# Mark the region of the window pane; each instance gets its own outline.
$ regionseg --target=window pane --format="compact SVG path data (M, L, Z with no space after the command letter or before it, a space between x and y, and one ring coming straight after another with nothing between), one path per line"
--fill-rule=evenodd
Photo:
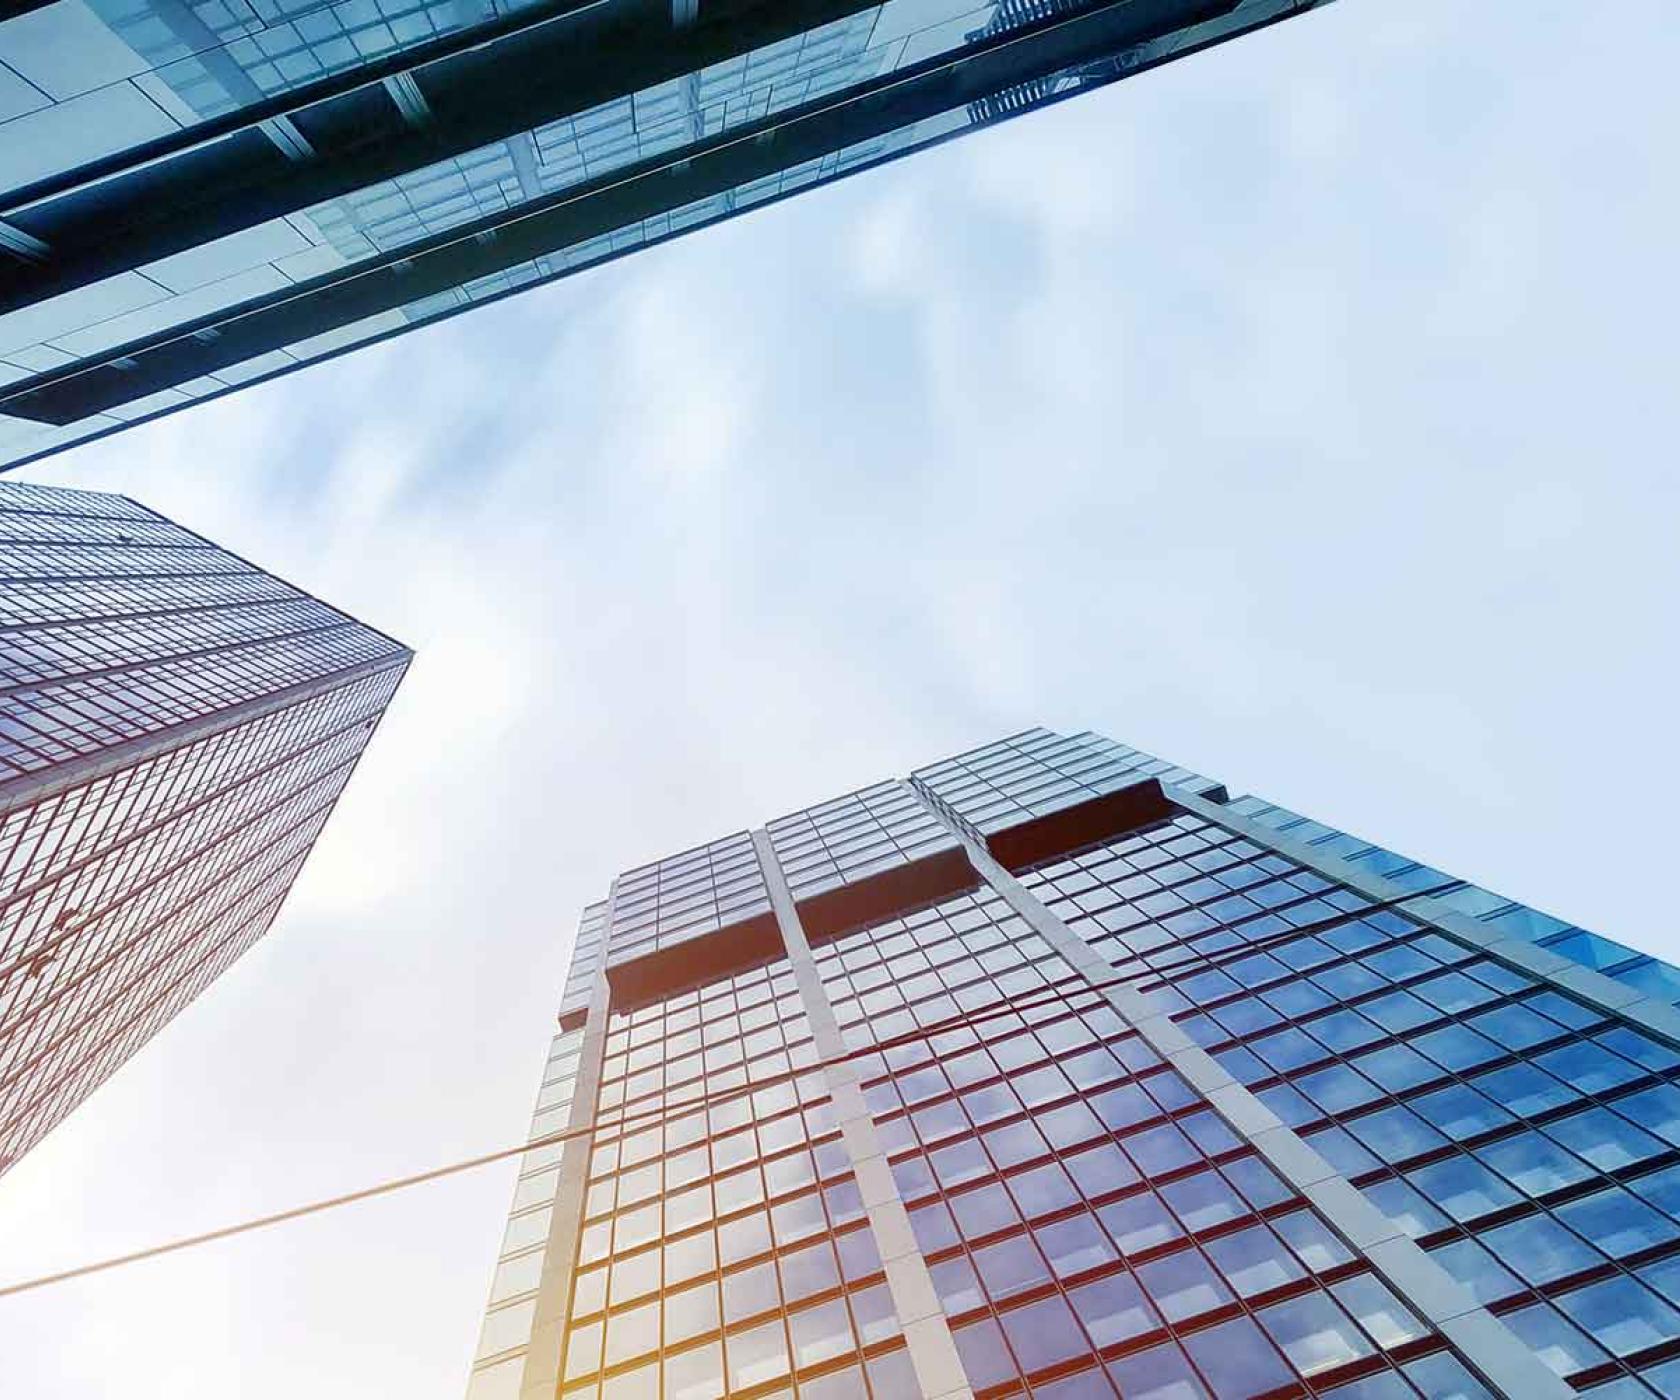
M1310 1376L1320 1371L1352 1361L1370 1353L1372 1349L1344 1313L1322 1294L1311 1294L1263 1309L1258 1315L1260 1322L1303 1376Z
M1220 1400L1245 1400L1289 1383L1291 1375L1277 1351L1249 1318L1242 1317L1193 1334L1183 1344Z

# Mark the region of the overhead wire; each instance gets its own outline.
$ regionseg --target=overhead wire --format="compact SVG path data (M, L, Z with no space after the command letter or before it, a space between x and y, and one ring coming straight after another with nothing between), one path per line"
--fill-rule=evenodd
M697 1096L547 1134L413 1174L388 1179L348 1192L151 1246L0 1286L1 1299L217 1242L433 1182L542 1149L608 1133L631 1132L699 1110L708 1109L772 1088L839 1062L818 1060L812 1064L715 1094ZM847 1051L846 1060L1041 1005L1072 992L1100 991L1101 987L1082 982L1077 988L1053 987L1029 997L953 1017L860 1050Z
M820 1060L746 1085L656 1105L606 1121L595 1120L412 1174L390 1178L363 1188L85 1264L0 1286L0 1298L10 1297L225 1240L433 1182L542 1149L608 1133L632 1131L702 1109L715 1107L798 1079L814 1071L1006 1016L1149 980L1154 970L1095 981L1080 976L1074 985L1065 978L1038 991L945 1018L863 1047L848 1049L841 1060ZM1262 950L1273 943L1393 906L1401 901L1372 901L1369 905L1275 935L1243 949L1245 953Z

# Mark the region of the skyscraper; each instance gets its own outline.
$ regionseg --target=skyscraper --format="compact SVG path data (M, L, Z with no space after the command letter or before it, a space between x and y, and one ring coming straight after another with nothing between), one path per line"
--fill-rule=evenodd
M1651 1400L1680 1393L1680 990L1676 970L1378 847L1099 737L1033 730L622 875L585 915L531 1130L539 1145L523 1161L469 1390L472 1400L710 1400L717 1396L1185 1400L1273 1397Z
M342 352L588 266L1314 8L1321 0L754 0L325 0L53 0L0 22L0 468Z
M408 649L125 497L0 481L0 1169L13 1162L267 931L405 671Z

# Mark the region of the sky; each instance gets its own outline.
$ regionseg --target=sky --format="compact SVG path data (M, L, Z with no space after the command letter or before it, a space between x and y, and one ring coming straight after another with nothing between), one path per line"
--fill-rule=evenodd
M1673 132L1680 127L1680 31L1662 0L1627 0L1616 9L1347 0L1231 45L506 302L31 467L27 479L126 492L417 647L418 660L272 933L0 1182L0 1282L35 1275L514 1142L524 1130L579 911L621 870L1032 725L1098 730L1650 951L1680 959L1670 912L1677 519ZM32 1400L459 1400L512 1184L509 1165L284 1228L0 1303L7 1392Z

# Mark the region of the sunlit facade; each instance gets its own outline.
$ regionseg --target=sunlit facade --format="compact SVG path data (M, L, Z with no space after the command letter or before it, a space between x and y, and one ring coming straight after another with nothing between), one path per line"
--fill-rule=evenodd
M585 914L531 1133L546 1139L523 1163L468 1391L471 1400L816 1400L1041 1397L1056 1400L1420 1400L1650 1399L1680 1394L1680 1059L1673 970L1428 868L1101 737L1033 730L621 875Z
M840 0L669 0L529 0L53 0L0 20L0 469L576 271L988 123L1155 66L1315 7L1321 0Z
M399 644L125 497L0 481L0 1170L11 1164L267 931L403 674L411 653Z

